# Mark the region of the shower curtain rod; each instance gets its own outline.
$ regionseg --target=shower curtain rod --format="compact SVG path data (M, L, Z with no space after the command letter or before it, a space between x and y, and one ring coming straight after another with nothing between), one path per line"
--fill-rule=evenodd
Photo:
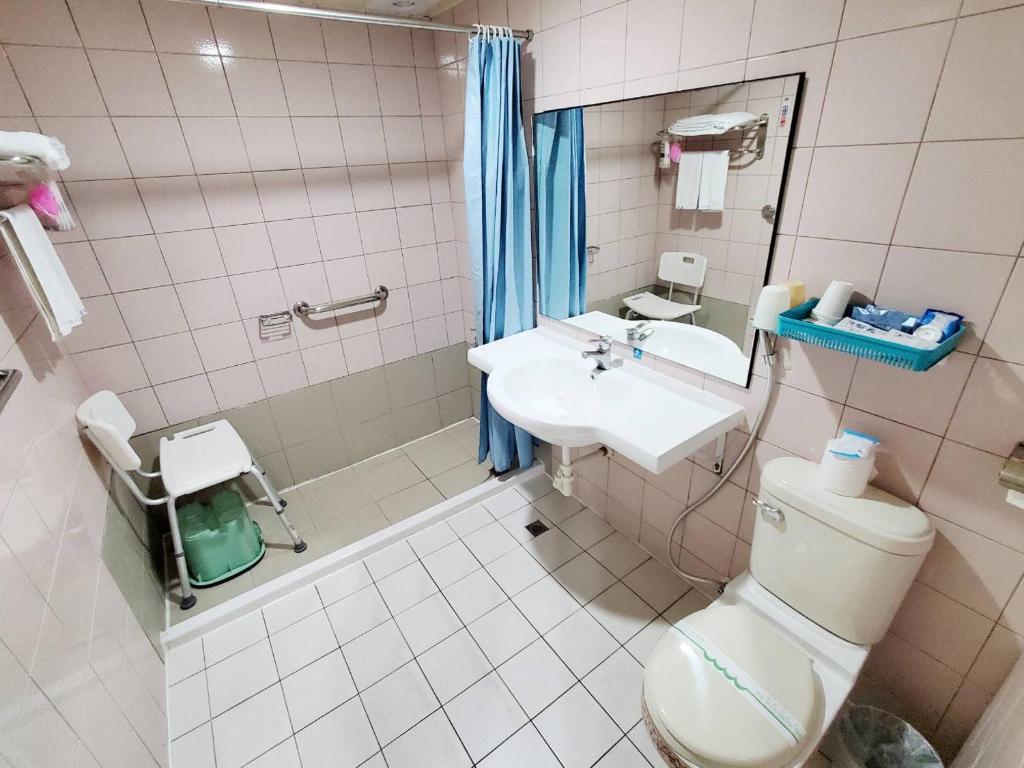
M333 10L270 2L259 2L255 0L167 0L171 2L187 3L209 6L315 18L375 25L471 34L477 30L472 26L449 24L414 18ZM512 30L512 36L529 41L533 38L533 30Z

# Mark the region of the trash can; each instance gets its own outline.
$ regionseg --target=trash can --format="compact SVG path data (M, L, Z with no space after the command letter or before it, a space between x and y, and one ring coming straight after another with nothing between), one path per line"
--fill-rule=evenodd
M920 733L904 720L883 710L865 705L854 705L846 708L840 718L837 737L832 742L832 768L943 768L943 763L934 749Z

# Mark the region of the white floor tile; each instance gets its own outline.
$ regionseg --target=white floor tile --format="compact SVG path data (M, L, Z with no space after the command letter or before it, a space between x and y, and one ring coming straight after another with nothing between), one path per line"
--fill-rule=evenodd
M173 685L204 669L205 663L201 637L189 642L170 648L167 653L165 661L166 669L167 685Z
M479 568L480 564L464 544L460 541L456 541L425 557L422 562L438 586L443 589Z
M388 768L387 764L383 756L383 753L378 753L362 764L359 768Z
M623 731L627 731L641 719L641 705L643 674L643 667L624 649L620 649L585 677L582 682L591 694L601 705Z
M550 576L548 576L527 588L513 598L516 605L538 632L545 633L575 612L579 607L578 602Z
M410 662L361 693L361 698L380 745L386 745L441 706L416 662Z
M412 655L394 621L389 621L343 646L342 650L358 689L363 690L392 672L412 659Z
M168 716L169 738L175 739L210 719L206 672L200 672L170 687L168 694Z
M416 555L408 544L404 540L390 546L385 549L366 558L364 563L372 578L377 581L405 566L410 564L416 560Z
M325 606L344 598L372 584L372 580L365 566L361 562L352 565L319 580L315 584L322 601Z
M498 668L498 672L528 716L534 717L553 701L577 682L576 678L544 640L538 640Z
M623 577L649 558L649 555L636 544L628 539L620 533L616 532L588 549L589 553L607 569L619 578Z
M561 659L577 677L583 677L621 646L585 609L581 609L546 634L545 638Z
M641 665L645 665L655 645L662 636L671 626L668 622L659 617L645 627L625 644L626 648Z
M326 613L339 643L344 644L386 621L392 616L376 586L371 585L326 607Z
M442 521L410 537L407 541L420 559L455 541L457 537L446 521Z
M292 730L281 686L276 685L248 699L213 720L213 732L218 768L239 768L291 736Z
M560 764L545 743L536 729L532 724L527 724L478 764L480 768L561 768Z
M401 491L425 480L426 477L409 457L400 451L394 456L387 460L369 463L362 465L357 469L365 485L375 500L379 500Z
M356 695L355 686L340 650L336 650L282 680L282 685L294 731L300 730Z
M277 682L278 674L269 640L264 640L233 655L206 670L211 715L215 717L235 705Z
M503 517L508 514L529 504L529 501L514 488L512 488L482 501L481 503L493 517L497 519Z
M417 660L436 694L444 704L479 680L491 671L491 666L467 630L461 630L419 656Z
M263 613L268 632L272 634L308 616L321 610L323 606L315 586L311 584L301 588L280 599L273 602L263 608Z
M534 477L518 485L517 490L526 498L532 502L550 493L553 488L550 477L545 474Z
M650 764L625 736L608 752L602 758L599 762L595 764L594 768L650 768Z
M614 532L614 528L589 509L585 508L559 524L560 529L584 549L592 546Z
M210 723L205 723L173 741L169 744L169 755L171 768L216 768L212 734Z
M405 611L397 615L395 619L413 654L418 655L459 630L463 625L442 594L434 594Z
M465 462L468 457L465 451L450 437L442 433L429 436L404 447L404 451L424 475L431 477L448 470Z
M644 723L642 722L632 728L627 735L631 742L652 765L658 766L664 762L652 741Z
M657 613L632 592L623 583L617 583L589 603L585 608L621 643L625 643L655 618Z
M540 566L526 550L518 545L516 548L487 565L486 569L506 594L511 596L516 594L547 575L546 570Z
M280 744L247 765L246 768L302 768L295 741L293 737Z
M339 647L326 613L320 611L270 636L270 641L279 674L285 677Z
M589 768L622 737L622 732L579 683L534 719L534 724L565 768Z
M445 705L445 710L472 759L477 762L527 722L527 717L512 695L496 673L493 672Z
M532 501L533 506L555 523L560 524L584 507L575 497L567 497L556 491L552 491L544 496Z
M506 601L467 626L468 629L492 665L497 666L513 656L538 637L538 633L511 601Z
M421 722L383 749L388 768L423 768L427 765L448 768L467 768L472 764L448 720L442 711L438 711ZM430 756L425 763L424 756Z
M582 551L578 545L556 527L538 536L527 541L523 545L532 556L544 567L550 572L560 567L576 556Z
M462 537L494 521L494 517L482 506L478 504L458 513L447 519L447 521L456 534Z
M203 642L206 666L210 666L245 648L267 637L267 632L261 611L255 611L203 636Z
M295 735L303 768L355 768L379 751L379 746L359 699L353 698Z
M519 543L524 544L535 539L534 535L527 530L525 526L534 522L540 522L550 529L554 529L555 525L532 506L526 505L511 512L501 517L498 521Z
M603 567L592 557L584 552L553 572L552 576L581 604L585 604L616 582L616 577Z
M624 577L623 581L646 602L659 612L667 610L670 606L692 588L687 583L655 559L653 557Z
M497 522L493 522L470 533L463 538L464 543L480 562L486 565L501 556L519 547L518 542Z
M506 596L484 569L480 569L443 589L443 593L462 621L468 624L506 600Z
M380 592L392 614L397 614L420 602L438 591L437 587L425 568L419 562L415 562L388 576L378 582Z
M694 587L685 594L671 606L668 610L664 611L664 617L670 624L674 624L692 613L707 607L712 603L712 600Z

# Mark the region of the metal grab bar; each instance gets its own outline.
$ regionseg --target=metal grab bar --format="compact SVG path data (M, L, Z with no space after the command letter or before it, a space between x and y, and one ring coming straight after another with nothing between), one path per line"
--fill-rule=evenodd
M311 306L306 302L297 302L293 307L293 312L297 315L305 316L334 311L377 301L383 301L387 299L389 292L388 288L381 284L370 294L363 296Z

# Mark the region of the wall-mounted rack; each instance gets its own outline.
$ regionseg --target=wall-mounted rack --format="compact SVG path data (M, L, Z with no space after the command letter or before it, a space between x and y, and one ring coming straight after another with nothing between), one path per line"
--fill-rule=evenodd
M763 159L766 142L769 117L768 113L762 113L756 122L750 124L738 126L717 134L706 134L706 136L717 137L733 133L741 133L753 129L757 130L753 147L749 148L729 150L731 159L737 159L751 154L755 156L755 160ZM671 142L682 141L688 138L697 138L699 135L681 135L673 133L668 130L662 130L657 133L659 140L667 140ZM658 152L658 148L656 144L653 151Z
M297 302L293 307L293 312L297 315L306 316L334 311L374 302L387 300L389 289L381 284L370 294L353 298L311 306L306 302Z

